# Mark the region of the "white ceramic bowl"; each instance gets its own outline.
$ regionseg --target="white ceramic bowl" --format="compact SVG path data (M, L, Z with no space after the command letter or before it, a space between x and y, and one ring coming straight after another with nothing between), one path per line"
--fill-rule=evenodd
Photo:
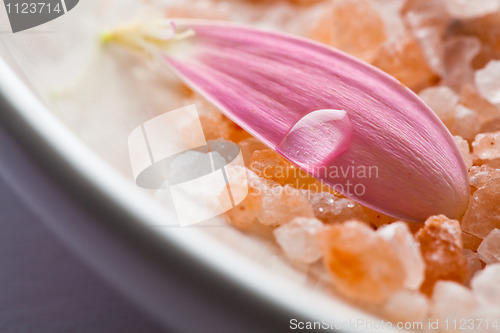
M174 219L172 211L152 200L150 196L134 184L130 176L118 167L112 158L107 160L92 144L93 136L92 126L96 126L96 137L103 141L101 128L112 128L123 119L123 114L111 112L86 123L86 130L78 132L82 125L76 118L68 117L67 112L100 112L98 102L95 109L72 110L70 105L63 111L54 109L47 88L53 82L70 75L75 64L82 64L81 50L69 41L75 40L85 43L80 35L74 35L76 22L89 10L83 0L79 7L52 23L15 35L8 32L5 13L1 12L0 63L0 140L6 144L0 146L0 174L26 203L35 210L40 218L68 247L116 288L169 327L182 332L273 332L290 331L290 319L318 321L344 327L343 332L374 332L367 325L379 321L323 290L308 285L304 274L288 265L272 248L229 227L220 225L185 228L159 227L165 220ZM121 87L114 87L114 97L119 96ZM94 96L87 92L86 99Z

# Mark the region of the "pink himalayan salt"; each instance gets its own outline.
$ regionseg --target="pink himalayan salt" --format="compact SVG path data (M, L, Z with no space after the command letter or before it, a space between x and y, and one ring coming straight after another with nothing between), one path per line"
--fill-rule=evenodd
M313 210L306 197L298 190L289 185L283 186L263 187L263 192L261 195L262 204L258 213L257 214L257 219L264 225L276 226L281 225L290 221L295 217L314 217Z
M243 140L238 143L239 147L240 147L243 159L246 166L250 165L253 152L257 150L262 150L269 149L262 142L257 139L253 137L249 137L249 138Z
M500 178L500 169L492 168L486 165L482 165L480 166L472 166L469 171L469 178L471 186L476 187L474 188L479 188L486 184L490 180L494 178Z
M230 140L236 143L251 136L248 133L221 113L217 108L202 97L198 95L194 95L186 101L186 103L195 104L197 108L198 113L205 137L207 141L211 140L224 139ZM194 133L186 130L184 134L188 141Z
M500 131L496 132L490 133L484 133L478 134L472 144L473 149L473 153L479 158L485 160L490 160L500 158Z
M470 234L466 232L462 232L462 237L464 249L470 250L476 252L478 247L482 241L482 239L476 236Z
M351 219L358 219L362 220L366 219L366 216L361 205L350 199L338 197L337 195L327 192L316 192L308 191L306 194L313 209L314 214L317 218L326 223L333 223L342 222Z
M479 122L481 126L481 131L484 132L488 128L494 128L499 119L500 115L500 111L495 105L491 103L480 94L472 84L466 84L462 86L460 93L460 103L466 107L472 110L477 114Z
M263 189L266 185L263 183L264 181L251 171L247 169L248 190L249 190L247 197L242 202L232 209L226 212L225 215L229 223L240 229L247 229L253 226L262 205L262 197Z
M500 2L497 0L466 1L463 0L445 0L446 7L448 12L452 18L461 19L468 19L475 18L496 12L500 9Z
M463 245L461 237L461 230L458 221L449 219L443 215L429 217L426 221L424 227L416 234L416 238L420 245L421 252L426 266L425 279L421 287L421 291L427 294L431 294L434 284L439 280L450 280L462 283L468 278L469 274L467 261L463 253Z
M373 2L368 0L342 0L333 2L329 6L322 10L322 14L317 20L315 25L310 32L308 37L317 41L330 45L348 53L365 61L371 61L374 57L377 50L383 45L386 40L386 34L383 20ZM353 20L353 17L364 18L361 20Z
M475 275L471 282L471 287L474 293L478 300L483 306L492 307L500 309L500 262L495 264L487 265L485 269Z
M423 90L419 93L419 97L430 107L447 127L450 128L453 126L455 117L455 109L458 103L458 97L456 93L447 86L438 86L436 87L431 87Z
M423 259L418 245L406 224L402 222L397 222L383 226L376 233L382 237L391 244L398 255L405 268L406 274L405 283L405 287L409 289L418 289L424 280L425 267Z
M407 0L383 0L381 1L373 1L374 5L376 6L381 17L383 21L386 35L386 44L392 45L395 47L397 47L398 40L403 37L406 31L405 22L404 24L403 19L400 14Z
M438 281L435 285L431 300L431 311L433 319L438 319L442 324L446 319L451 320L456 320L473 318L474 313L479 309L479 304L472 291L462 285L452 281ZM445 325L441 324L440 327L445 332L455 332L454 327L449 326L447 331Z
M427 62L432 70L437 74L443 76L444 67L443 63L444 49L442 37L445 33L447 29L448 23L443 4L441 0L437 1L407 1L404 17L407 24L410 28L412 33L418 41L421 46Z
M263 150L255 150L252 154L251 160L249 168L260 177L274 181L283 186L290 185L298 189L322 191L323 189L328 190L326 186L319 183L316 179L294 165L273 150L269 149L265 149Z
M481 94L489 101L494 104L500 104L500 60L491 60L484 68L477 71L475 77L476 86Z
M463 253L467 261L470 274L470 277L474 276L476 273L482 270L482 264L477 253L471 250L465 249L464 248Z
M480 188L474 192L467 210L461 224L463 231L483 239L495 228L500 228L500 178L493 178Z
M429 302L427 297L420 293L415 291L401 290L396 293L387 300L383 307L383 313L391 320L397 322L407 322L422 321L427 319L429 308Z
M461 35L476 36L482 41L482 47L480 53L474 58L473 63L474 68L482 68L492 59L500 59L500 45L498 42L498 35L499 27L498 23L500 19L500 11L496 12L496 13L472 20L465 20L449 25L448 32L453 35Z
M312 218L306 218L298 217L274 230L275 239L289 258L294 261L309 264L321 259L321 251L318 242L317 233L323 228L323 224L318 219Z
M435 25L434 24L430 25L425 22L430 17L423 17L415 12L411 12L406 15L406 20L411 28L414 36L422 47L422 50L431 70L438 75L443 75L443 58L444 48L440 36L444 28L441 24Z
M478 117L476 113L462 105L458 105L455 110L455 114L454 125L450 128L450 132L455 135L458 135L468 140L473 140L475 136L479 133L480 125Z
M472 158L471 156L468 142L461 137L459 136L454 136L454 139L457 146L465 162L466 166L468 169L472 167Z
M199 96L195 96L187 100L186 99L186 104L195 104L199 115L199 118L206 140L228 139L230 138L231 126L228 121L223 120L225 117L213 106ZM191 130L190 128L187 128L182 131L184 141L188 144L194 144L198 143L198 131ZM194 122L191 126L197 126Z
M471 65L473 59L478 53L481 47L481 43L478 38L469 36L460 36L447 39L444 44L445 51L444 54L444 64L445 70L443 79L440 84L449 86L455 90L460 91L461 87L465 84L474 82L474 72Z
M466 139L473 139L475 135L479 132L480 126L478 115L473 111L466 107L458 103L459 99L458 95L448 87L444 86L426 88L418 94L424 101L437 115L443 122L452 134L461 136Z
M319 233L321 247L326 268L331 274L333 280L339 292L350 298L372 304L382 302L404 286L405 278L405 268L393 246L364 223L352 220L339 224L335 224L328 226Z
M487 264L500 263L500 229L495 229L491 231L478 248L477 252L481 260Z
M400 40L400 45L397 49L385 43L379 50L375 58L371 63L382 70L398 79L402 84L415 91L419 91L425 88L435 84L439 81L439 76L432 70L427 62L423 49L417 40L409 34Z

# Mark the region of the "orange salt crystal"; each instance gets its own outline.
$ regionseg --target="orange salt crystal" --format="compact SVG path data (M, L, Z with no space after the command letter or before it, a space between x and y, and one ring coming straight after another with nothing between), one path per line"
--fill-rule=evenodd
M377 51L383 44L386 40L385 26L380 14L375 7L372 1L364 0L341 0L334 3L330 6L326 7L323 11L316 24L309 33L308 37L317 41L330 45L348 53L365 61L371 61L374 57ZM354 18L363 18L361 19L352 19Z
M493 229L489 234L483 241L478 248L477 253L480 259L488 265L489 264L500 263L500 229Z
M235 207L224 214L228 222L238 228L242 229L246 229L252 226L257 217L257 215L261 208L262 204L262 192L261 187L263 186L258 177L251 172L247 172L248 184L248 195L242 202Z
M477 237L466 232L462 232L463 248L469 250L477 252L477 248L478 248L482 241L482 238Z
M373 304L382 302L403 287L405 279L405 269L392 245L377 234L367 224L354 220L339 224L335 224L326 228L319 233L321 247L326 268L330 272L335 285L340 293L355 300Z
M482 132L486 132L491 131L500 130L500 128L494 128L500 117L500 113L496 106L491 103L487 100L470 84L467 84L462 86L460 93L460 103L466 107L470 109L475 111L478 116L478 119L480 123Z
M200 119L204 134L207 141L211 140L224 139L228 139L230 135L230 128L229 124L225 123L226 122L221 121L221 117L214 116L210 115L199 115L199 119Z
M500 158L500 131L489 133L484 133L478 134L475 138L474 142L472 144L474 154L480 159L485 160L491 160Z
M200 115L200 120L205 134L206 140L226 139L237 143L247 138L251 137L251 135L229 119L225 116L217 111L217 114L213 113Z
M250 165L252 161L252 156L255 150L264 150L268 149L261 141L253 137L250 137L238 142L239 147L240 147L243 159L246 166Z
M261 194L262 198L262 204L257 215L258 220L265 225L276 226L284 224L290 221L296 217L314 217L312 208L307 199L302 192L289 185L283 186L274 186L265 188Z
M457 135L467 140L473 140L475 136L479 133L480 129L480 125L479 121L478 116L474 111L469 109L464 106L459 104L455 110L455 125L449 130L453 135Z
M494 178L500 178L500 169L492 168L486 165L482 165L480 166L472 166L469 171L469 176L470 184L476 189L481 187L489 181Z
M194 104L196 107L206 141L213 140L224 139L229 140L232 133L232 126L230 120L225 117L218 109L207 101L202 97L198 95L193 95L192 97L185 100L185 105ZM183 132L184 138L188 143L193 140L197 140L197 131L193 131L186 128ZM196 127L196 124L192 125Z
M238 205L224 214L226 221L233 226L244 231L246 233L267 239L272 240L274 239L273 231L275 227L262 224L258 219L258 215L262 208L263 190L277 184L265 179L257 177L255 174L247 169L248 191L249 191L247 197Z
M450 88L446 86L434 86L425 89L419 92L419 96L433 111L440 119L448 129L453 129L455 122L455 111L458 104L459 99L456 93Z
M306 264L310 264L318 261L321 257L321 252L318 243L317 233L324 227L320 220L313 218L308 218L298 217L274 230L274 234L276 241L284 251L288 258L294 261Z
M470 284L470 280L475 274L483 269L483 265L479 257L478 253L475 252L471 250L465 249L463 251L464 255L467 260L468 264L468 268L470 273L469 278L466 282L466 286Z
M354 219L364 220L366 217L362 206L351 199L339 197L338 195L328 192L314 192L310 191L306 194L312 206L315 216L322 221L326 223L334 223L343 222L347 220Z
M446 321L450 322L455 321L465 320L469 318L476 318L478 307L479 305L476 297L470 289L458 283L451 281L438 281L434 289L431 299L432 319L441 323ZM442 330L445 332L458 332L461 330L455 330L449 326L449 330ZM477 332L486 332L481 329ZM468 332L472 332L474 330L467 330Z
M494 228L500 228L500 178L493 178L485 183L485 184L473 193L470 204L462 221L462 229L466 232L477 237L484 239Z
M463 139L461 136L453 136L454 140L456 145L457 145L466 165L467 169L470 169L472 166L472 158L469 146L468 141Z
M442 1L403 0L403 5L402 14L407 28L410 32L418 41L430 67L437 75L442 75L445 70L443 60L445 49L443 41L443 37L447 31L449 23Z
M449 27L448 32L451 34L458 35L475 36L482 42L480 53L473 59L472 66L476 69L484 67L489 60L494 59L500 59L500 12L497 13L479 18L467 20L454 21Z
M404 286L411 290L418 290L424 279L425 265L418 245L405 222L397 222L383 226L377 230L377 234L382 237L392 245L399 257L405 268L406 276Z
M448 38L444 43L444 53L443 62L445 70L442 80L440 84L450 87L457 91L459 91L463 85L474 81L474 71L471 66L472 59L477 55L481 47L481 43L477 38L469 36L454 36Z
M413 37L408 36L402 40L399 49L387 46L382 47L375 58L372 62L373 65L388 73L396 78L402 83L414 91L419 91L436 83L439 81L439 76L429 67L424 53L421 47Z
M289 162L273 150L269 149L257 150L253 152L249 168L259 176L276 182L283 186L286 185L290 185L298 189L302 189L321 190L321 186L316 179Z
M481 125L478 113L459 103L459 96L450 88L446 86L440 86L423 89L419 94L422 99L436 114L440 118L451 133L467 140L473 140L476 134L479 132Z
M469 276L468 263L463 253L463 245L461 236L462 232L458 221L450 219L443 215L430 216L426 221L424 227L416 234L416 238L420 245L421 252L426 266L425 279L421 287L421 291L429 295L431 294L435 283L440 280L449 280L463 283Z
M251 188L249 188L249 192L246 198L242 202L232 209L226 212L225 215L228 219L231 224L238 228L244 229L250 227L253 223L256 218L258 212L261 205L262 198Z
M238 143L241 141L252 137L251 135L238 125L225 116L222 117L222 118L224 122L228 124L229 128L229 135L228 139L236 143Z
M383 309L384 314L390 319L394 321L406 322L426 320L429 309L429 302L426 296L416 291L402 290L395 294L384 304Z

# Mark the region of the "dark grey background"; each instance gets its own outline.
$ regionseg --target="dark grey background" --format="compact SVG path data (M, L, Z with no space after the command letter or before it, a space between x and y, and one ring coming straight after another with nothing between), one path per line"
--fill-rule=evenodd
M0 333L57 333L61 332L86 333L138 332L147 333L166 332L154 321L118 293L66 249L16 197L0 177Z

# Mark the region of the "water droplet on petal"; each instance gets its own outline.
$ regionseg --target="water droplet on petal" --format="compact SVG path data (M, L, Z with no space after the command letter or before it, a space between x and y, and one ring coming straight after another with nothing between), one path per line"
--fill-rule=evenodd
M329 109L314 111L301 118L290 130L285 137L277 147L277 151L285 156L291 161L308 172L313 174L321 167L329 164L331 160L343 153L349 147L352 136L352 126L346 112L342 110L334 110Z

